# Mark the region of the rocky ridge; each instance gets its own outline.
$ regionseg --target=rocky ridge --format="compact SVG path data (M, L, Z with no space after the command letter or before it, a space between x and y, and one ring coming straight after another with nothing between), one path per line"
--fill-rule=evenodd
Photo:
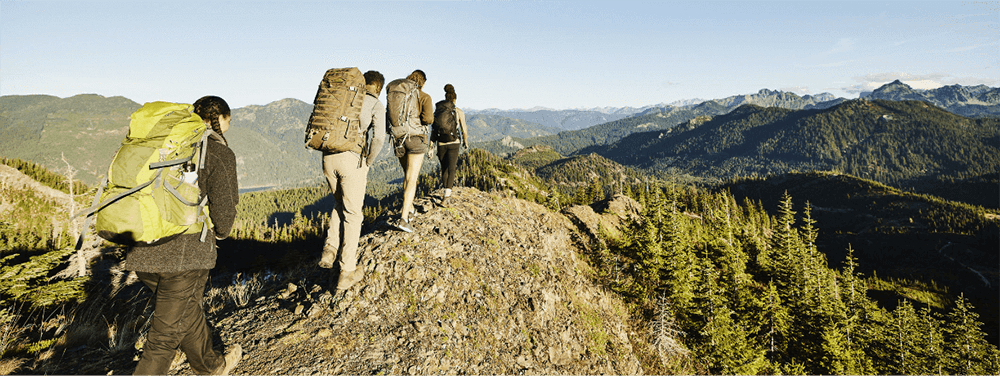
M401 233L380 220L361 240L359 268L365 269L365 278L345 293L334 291L335 274L308 263L294 275L264 277L289 282L282 291L253 298L245 307L233 311L208 315L226 344L240 343L246 354L234 374L630 374L643 373L632 344L643 339L631 329L628 310L618 297L592 281L592 270L578 253L592 240L601 218L606 229L615 211L628 212L636 206L632 203L604 203L611 210L576 207L557 214L538 204L470 188L458 188L446 207L439 207L432 198L418 199L414 233ZM191 373L185 362L177 362L171 373Z

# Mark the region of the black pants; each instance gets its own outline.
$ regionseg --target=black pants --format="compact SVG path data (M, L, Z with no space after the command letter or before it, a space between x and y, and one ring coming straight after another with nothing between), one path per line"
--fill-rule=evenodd
M191 368L197 374L211 374L223 366L225 362L223 355L213 349L211 334L204 315L203 300L204 291L209 274L209 270L193 270L175 273L154 273L136 272L139 279L153 290L155 303L152 324L147 336L141 359L133 373L139 375L163 375L168 373L177 349L184 351Z
M455 178L458 158L460 150L460 144L458 143L453 144L443 145L439 144L437 153L441 164L442 183L444 187L449 189L453 187Z

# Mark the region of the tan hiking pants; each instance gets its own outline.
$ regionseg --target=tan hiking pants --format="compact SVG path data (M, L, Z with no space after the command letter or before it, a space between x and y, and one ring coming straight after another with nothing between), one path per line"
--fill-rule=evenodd
M342 152L335 154L324 154L323 159L323 171L333 193L335 201L323 252L323 260L332 261L336 259L340 267L341 272L349 272L356 269L357 259L357 251L363 218L363 206L369 167L365 164L359 168L360 155L352 152Z

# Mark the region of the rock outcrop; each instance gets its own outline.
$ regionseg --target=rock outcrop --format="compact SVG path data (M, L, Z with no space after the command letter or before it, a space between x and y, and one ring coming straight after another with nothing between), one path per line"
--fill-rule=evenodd
M570 219L588 239L588 244L596 244L603 241L604 235L614 238L622 237L622 229L628 220L638 219L642 210L642 206L632 198L619 194L608 200L595 203L591 206L573 206L563 209L562 213Z
M580 234L568 217L537 204L469 188L457 188L445 208L426 198L418 199L414 233L400 232L382 222L361 240L359 268L365 269L365 278L345 293L336 293L334 272L306 264L295 278L287 275L277 278L291 281L286 289L272 296L260 297L245 307L215 319L216 330L226 343L241 343L246 354L235 374L521 374L635 374L643 371L632 349L628 310L617 296L592 282L590 266L578 257ZM185 362L171 372L190 373Z

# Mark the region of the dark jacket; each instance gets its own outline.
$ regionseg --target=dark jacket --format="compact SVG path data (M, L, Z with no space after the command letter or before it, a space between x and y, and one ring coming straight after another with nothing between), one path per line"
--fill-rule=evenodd
M220 136L212 135L208 144L204 169L200 170L198 179L202 197L208 196L209 212L214 228L210 229L204 242L200 241L200 232L195 234L183 234L165 243L152 246L132 247L128 252L123 267L127 270L154 273L167 273L201 269L211 269L215 266L217 255L215 243L216 237L225 238L230 234L235 220L238 191L235 154L224 142Z

